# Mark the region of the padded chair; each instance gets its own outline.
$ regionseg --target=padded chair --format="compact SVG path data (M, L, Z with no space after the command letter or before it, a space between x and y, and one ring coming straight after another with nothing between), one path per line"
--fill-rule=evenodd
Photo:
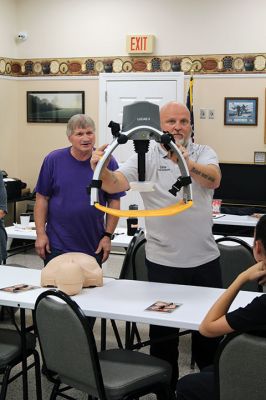
M54 400L58 395L67 398L64 392L71 387L86 393L90 396L102 400L114 400L135 398L150 393L156 393L162 399L175 399L174 395L170 388L171 366L166 362L145 354L122 349L108 350L97 352L94 336L85 316L79 307L69 296L57 290L49 290L42 293L37 299L34 312L34 322L38 336L44 364L48 377L54 384L50 400Z
M135 279L133 275L133 270L132 261L133 253L135 249L139 242L143 240L145 238L145 234L143 228L139 228L134 235L131 240L126 252L123 263L122 265L120 274L119 279L126 279L130 280Z
M34 222L34 211L35 201L30 202L32 203L27 203L25 212L29 214L30 214L30 222Z
M238 334L228 335L224 341L220 345L215 364L215 368L216 386L219 400L241 400L245 399L256 400L265 400L266 394L266 381L265 377L266 365L266 338L253 335L246 333Z
M7 234L5 229L4 226L0 224L0 266L3 262L4 265L6 263L7 253Z
M4 400L6 397L8 386L9 384L22 375L22 370L21 370L11 377L10 376L12 369L22 362L21 334L17 330L5 329L0 329L0 372L3 376L1 383L0 399ZM29 369L35 367L36 392L36 396L37 400L42 400L41 383L40 366L39 353L35 350L36 344L36 338L34 334L28 332L26 334L26 338L27 358L33 354L34 360L27 368Z
M138 241L134 247L133 251L132 252L132 271L133 279L135 280L144 281L148 281L148 273L145 261L146 256L145 247L146 243L146 239L147 238L143 237L138 240Z
M253 255L253 251L251 247L244 241L240 239L233 237L228 236L217 239L216 242L220 251L220 261L222 276L223 287L226 288L230 285L239 274L248 268L256 263ZM258 283L253 281L254 282L247 282L242 288L242 290L255 291L262 291L261 287Z

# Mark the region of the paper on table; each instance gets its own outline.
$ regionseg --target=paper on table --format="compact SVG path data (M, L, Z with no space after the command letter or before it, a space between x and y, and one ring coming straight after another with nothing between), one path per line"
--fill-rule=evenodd
M36 288L40 288L41 287L37 286L22 283L20 284L16 284L11 286L0 288L0 290L2 290L6 292L17 293L26 291L31 290Z
M221 213L217 214L213 214L212 217L214 219L220 218L226 215L224 214L219 214Z
M145 310L150 311L165 312L169 313L173 312L176 308L180 307L183 304L179 303L167 302L159 300L159 301L154 302L154 303L145 309Z

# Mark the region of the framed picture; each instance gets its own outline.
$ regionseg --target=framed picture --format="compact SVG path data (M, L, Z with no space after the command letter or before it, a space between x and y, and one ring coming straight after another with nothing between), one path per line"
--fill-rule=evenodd
M250 98L234 97L230 98L226 97L224 105L224 125L244 125L248 126L257 125L258 102L258 98Z
M70 118L72 116L76 114L83 114L85 107L84 100L85 96L84 91L42 91L44 92L36 91L27 91L27 122L42 123L66 123Z
M266 162L266 152L259 151L255 151L254 154L254 163L259 164L265 164Z

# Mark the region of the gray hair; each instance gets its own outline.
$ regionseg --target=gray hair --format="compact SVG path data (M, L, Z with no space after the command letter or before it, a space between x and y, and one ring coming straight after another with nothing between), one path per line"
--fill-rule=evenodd
M91 127L94 133L95 131L95 123L92 118L84 114L75 114L77 115L73 115L69 120L67 124L67 128L66 133L69 138L77 128L86 129L84 128Z

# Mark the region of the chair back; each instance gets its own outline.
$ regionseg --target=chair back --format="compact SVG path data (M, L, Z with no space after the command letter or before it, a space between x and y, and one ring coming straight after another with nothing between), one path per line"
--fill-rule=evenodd
M239 274L248 268L256 263L254 258L252 249L246 242L241 239L236 238L227 236L217 239L216 242L220 251L220 261L223 287L226 288L230 285ZM257 282L253 281L252 282L248 282L243 286L241 290L256 291L262 291L260 286Z
M119 279L124 279L133 280L134 278L132 260L133 253L135 248L138 244L145 236L144 230L141 228L136 231L127 249L126 253L121 270L120 274Z
M255 336L248 333L237 334L229 335L220 345L217 355L215 366L216 388L218 393L218 400L241 400L245 399L260 400L264 400L266 391L266 381L265 377L266 365L266 337Z
M41 293L35 304L34 321L42 354L44 365L48 370L59 375L60 382L90 394L94 397L101 399L106 399L102 376L95 342L93 333L84 314L76 303L68 296L62 292L54 289Z
M1 265L3 261L4 265L6 263L7 253L7 234L4 226L0 220L0 265Z
M132 255L132 259L133 279L135 280L144 281L148 281L148 273L145 261L146 256L145 247L146 243L146 239L144 236L136 245L133 251Z

